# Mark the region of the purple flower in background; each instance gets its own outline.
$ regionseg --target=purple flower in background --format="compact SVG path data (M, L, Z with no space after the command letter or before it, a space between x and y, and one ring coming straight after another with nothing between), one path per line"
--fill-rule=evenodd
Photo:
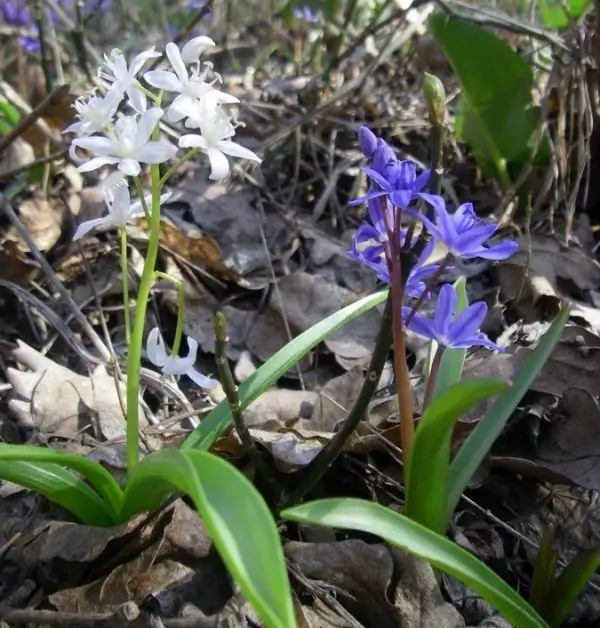
M518 250L519 246L517 242L512 240L505 240L495 245L485 246L486 241L497 231L497 224L484 222L475 215L472 203L465 203L459 206L453 214L448 213L443 197L423 193L418 196L433 206L436 216L435 224L425 216L413 211L409 212L418 217L437 240L445 245L450 253L456 258L470 259L479 258L494 260L503 260L509 258Z
M360 204L366 200L383 196L387 196L393 205L404 208L408 207L412 201L419 197L430 177L430 171L426 170L418 176L415 163L408 161L398 161L391 164L383 162L372 168L365 168L364 171L380 189L373 189L363 196L349 202L350 205ZM385 158L385 147L379 147L374 153L374 162L378 149Z
M321 17L321 11L314 12L310 7L306 6L296 7L294 10L294 16L299 20L304 21L308 23L316 23Z
M13 0L4 0L0 2L0 13L5 23L12 26L19 27L26 27L31 25L31 22L28 10L24 3Z
M500 351L504 351L501 347L487 338L480 328L487 314L487 305L483 302L477 302L465 308L460 314L456 315L457 301L456 289L451 284L444 284L441 289L437 300L435 312L432 319L416 312L408 328L415 333L428 339L434 340L441 346L458 349L465 349L476 346L485 346ZM405 320L411 312L411 307L403 307L402 315Z

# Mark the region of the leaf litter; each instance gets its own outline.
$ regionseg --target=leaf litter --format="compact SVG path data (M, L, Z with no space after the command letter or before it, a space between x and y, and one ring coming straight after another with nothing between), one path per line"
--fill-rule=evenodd
M321 91L310 80L302 87L279 89L282 68L272 56L239 93L247 95L259 142L278 149L264 164L264 181L238 170L232 184L207 185L205 173L188 169L174 186L161 228L161 264L186 281L185 333L198 340L208 365L214 352L212 317L219 309L227 316L230 330L229 357L242 381L294 336L376 288L375 275L345 255L357 221L344 203L361 185L351 119L393 118L398 148L405 156L426 158L425 114L410 79L388 98L393 62L382 58L376 71L363 78L369 89L350 90L350 99L339 96L371 54L362 52ZM562 339L483 466L469 494L497 519L491 521L468 502L451 525L455 540L500 569L513 584L528 586L535 554L523 539L539 543L543 523L551 521L566 529L561 559L599 541L597 504L588 498L600 485L594 435L600 428L598 369L600 319L597 306L600 269L588 237L584 246L572 239L566 245L548 230L522 236L520 253L492 269L486 264L468 269L470 291L488 294L495 303L487 327L506 341L507 353L469 355L464 372L513 379L560 304L567 300L579 302ZM19 573L1 603L16 612L22 605L91 617L110 615L131 601L142 614L198 621L226 619L240 626L253 614L235 592L200 520L181 499L156 514L135 519L123 526L102 530L62 521L66 514L6 482L0 489L6 502L0 515L3 559ZM3 433L94 456L115 472L123 468L123 418L114 377L103 365L83 362L39 314L3 292L2 367L5 375ZM430 568L383 545L356 539L318 539L312 530L300 530L297 538L287 530L286 552L298 596L296 602L308 625L444 625L493 625L492 610L479 603L479 614L468 614L459 598L472 595L446 579L441 588ZM329 337L244 412L252 435L274 461L277 475L295 477L330 439L355 401L381 320L381 309L374 309ZM54 269L96 326L103 320L122 354L122 312L118 296L120 280L114 235L104 234L85 241L83 253L106 263L89 265L69 243L74 223L100 216L105 209L95 187L82 187L63 164L46 196L33 189L18 199L18 211L35 245L53 262ZM364 492L393 508L401 508L400 470L392 454L398 417L389 366L354 440L331 471L327 487L340 483L353 494ZM149 387L142 407L148 450L164 447L189 430L177 417L190 409L200 415L220 400L171 383ZM55 300L24 240L3 224L1 278L36 291L65 317L63 304ZM153 292L153 321L172 334L175 290L161 281ZM407 76L431 66L449 72L427 34L416 37L414 45L425 50ZM145 245L144 222L130 229L130 266L133 281L139 278ZM245 468L242 446L231 432L218 441L213 448ZM415 398L419 403L423 344L410 337ZM465 163L449 165L452 176L462 168L451 195L479 185ZM585 593L588 607L573 614L582 621L600 617L594 589ZM32 159L27 146L1 164L0 175ZM489 210L499 200L497 192L480 186L473 192ZM457 427L458 441L483 414L483 405ZM65 113L62 104L47 122L60 131ZM362 465L362 476L345 477L351 464ZM28 145L39 151L38 132ZM252 27L245 36L257 43ZM264 101L274 108L265 116ZM394 23L406 26L403 14ZM92 275L95 291L86 282Z

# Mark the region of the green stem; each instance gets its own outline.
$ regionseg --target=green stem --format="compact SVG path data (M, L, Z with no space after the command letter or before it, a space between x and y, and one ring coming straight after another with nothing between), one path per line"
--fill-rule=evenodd
M178 305L177 322L175 336L171 350L172 355L178 355L180 349L183 333L183 329L185 306L185 289L183 281L175 278L161 271L155 271L155 277L167 280L176 285L178 294Z
M161 189L164 185L172 175L172 174L178 170L180 166L198 153L201 150L197 148L191 148L167 170L160 180Z
M390 348L392 340L392 324L393 314L391 290L387 300L382 321L369 367L357 398L352 408L338 430L303 473L304 477L298 486L285 500L285 505L297 504L319 481L339 455L348 439L352 434L367 411L368 405L376 391Z
M120 254L121 262L122 284L124 308L124 318L126 345L129 346L131 338L130 309L128 270L128 260L127 237L126 228L120 228Z
M150 210L147 205L142 183L140 175L134 177L134 180L137 194L142 206L145 216L149 225L151 220Z
M129 347L127 367L127 462L129 475L138 462L139 400L140 375L143 340L146 312L155 275L155 269L159 248L160 216L160 174L158 165L150 165L152 197L152 209L150 219L150 236L142 275L140 279L130 346Z
M433 398L437 378L445 348L443 345L438 345L437 349L434 355L429 372L423 406L423 411L425 411Z

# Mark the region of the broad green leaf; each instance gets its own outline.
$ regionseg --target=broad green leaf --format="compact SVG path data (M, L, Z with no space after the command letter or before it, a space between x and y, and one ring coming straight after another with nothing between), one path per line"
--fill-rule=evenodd
M7 462L20 461L46 464L50 463L76 471L85 477L105 501L106 507L114 521L119 518L123 499L121 488L111 474L100 464L84 457L38 446L0 444L0 462Z
M506 423L550 356L560 337L569 316L569 308L565 307L557 317L532 354L526 361L515 378L512 387L500 395L495 403L486 413L465 441L450 466L449 475L447 512L450 517L468 483L502 431Z
M83 524L98 526L110 526L116 523L109 508L99 495L83 481L69 471L53 463L37 463L12 460L0 462L0 478L34 491L51 501L65 508L79 519Z
M545 25L550 28L557 29L569 28L571 22L577 23L590 8L592 4L591 0L541 0L539 6L542 19Z
M319 500L284 510L280 516L303 523L360 531L379 536L391 544L418 556L445 572L453 576L482 597L499 611L512 625L525 628L547 628L547 624L524 599L480 560L454 543L404 516L378 504L358 499L342 498Z
M248 600L252 603L266 626L270 628L294 628L296 624L283 552L276 524L263 498L249 480L232 465L220 458L204 451L167 449L148 455L133 469L125 491L123 517L128 518L148 508L147 504L176 491L186 493L192 500L225 564Z
M540 124L540 111L534 105L532 96L533 76L531 67L508 44L483 28L438 12L430 17L429 24L436 40L443 50L459 79L462 91L460 105L457 117L457 132L463 140L468 142L480 166L485 173L497 177L505 187L510 184L509 165L518 171L530 157L534 135Z
M453 385L460 381L466 356L466 349L458 349L446 348L443 353L435 384L433 398L437 397ZM461 277L454 283L457 293L457 303L456 316L468 306L468 300L466 292L466 277ZM435 341L431 341L430 355L432 360L438 345Z
M312 349L331 333L386 299L388 290L384 290L359 300L328 317L296 337L273 356L252 375L239 386L239 395L242 411L254 401ZM197 449L208 450L216 440L231 423L232 417L228 401L224 400L204 418L199 427L194 430L182 445L182 449Z
M406 487L406 513L409 518L440 534L444 534L448 520L447 509L447 490L452 432L455 424L461 416L478 403L507 388L507 383L500 380L472 379L454 385L432 401L419 421L407 470Z
M582 552L564 569L552 588L552 593L547 603L546 610L544 614L546 619L552 628L560 628L581 593L593 575L600 566L600 547Z

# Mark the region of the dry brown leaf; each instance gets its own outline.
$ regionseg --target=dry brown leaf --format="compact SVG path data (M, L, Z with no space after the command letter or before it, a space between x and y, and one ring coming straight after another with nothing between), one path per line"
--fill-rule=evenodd
M39 263L34 260L28 259L27 255L19 246L17 242L10 240L6 240L0 244L0 277L5 280L24 286L28 285L38 274L40 267Z
M19 340L18 348L13 351L13 359L27 367L27 372L9 368L6 375L13 388L13 396L8 405L9 409L24 425L35 428L45 435L59 436L74 440L84 430L92 428L96 439L105 440L123 437L125 433L125 423L113 377L108 374L103 366L98 366L89 377L80 375L56 363ZM145 413L140 406L140 417L146 425ZM124 387L121 395L126 395Z
M46 199L41 191L35 191L32 197L21 202L17 207L20 219L37 247L42 251L47 251L53 247L60 238L62 231L62 223L65 209L64 204L60 199ZM23 251L28 251L28 247L22 240L12 225L6 232L5 239L15 241Z
M569 281L579 292L596 288L600 283L600 266L586 250L573 244L565 247L552 236L533 233L531 237L531 255L528 262L528 242L526 237L521 238L519 251L506 262L496 267L503 294L509 299L515 299L521 291L519 301L514 305L519 313L528 319L550 318L555 315L559 303L564 293L569 287Z
M217 242L214 238L203 235L199 229L191 227L185 233L177 226L163 216L161 220L160 235L160 246L175 256L183 259L188 263L201 269L209 271L219 278L228 281L236 282L240 279L238 274L224 263L222 253ZM147 241L148 226L145 218L137 221L134 229L131 229L132 238Z

